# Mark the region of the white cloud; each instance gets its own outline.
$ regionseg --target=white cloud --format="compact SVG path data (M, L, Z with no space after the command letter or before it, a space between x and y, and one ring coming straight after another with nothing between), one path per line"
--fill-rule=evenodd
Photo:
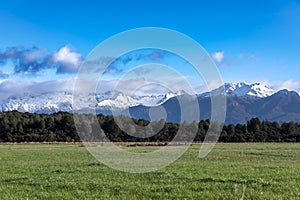
M44 53L42 49L37 49L37 48L35 49L30 50L32 51L28 51L24 52L24 57L27 63L28 62L32 62L38 60L42 60L44 57Z
M295 81L291 79L288 80L278 84L275 84L271 86L274 90L278 91L284 89L290 90L291 91L295 91L299 93L300 93L300 83L299 81Z
M70 78L66 79L62 79L46 81L42 82L38 82L27 80L5 80L0 83L0 100L4 100L10 97L20 97L25 94L34 95L39 95L44 93L53 92L71 92L75 89L80 93L83 91L89 91L87 87L93 86L93 89L96 89L96 92L103 93L110 91L116 90L122 92L126 94L145 95L162 94L169 92L175 92L183 90L187 92L192 93L187 87L182 87L185 85L180 82L176 83L172 83L171 85L160 83L148 81L142 78L128 79L121 82L115 79L113 80L102 80L96 84L98 84L97 88L92 84L86 83L86 85L77 86L77 88L74 88L76 80L76 78Z
M75 81L75 78L71 78L69 79L63 79L47 81L42 82L38 82L27 80L6 80L0 83L0 100L3 100L8 98L9 97L14 96L19 97L17 96L22 96L27 93L28 94L40 94L50 92L67 91L71 92L73 89Z
M44 72L50 69L56 69L56 74L76 73L82 61L82 57L81 54L74 51L69 46L65 46L56 51L57 52L48 53L43 49L35 47L27 48L15 47L11 47L6 50L2 52L0 50L0 66L10 62L14 65L14 74L31 75L40 75Z
M223 61L225 57L225 52L223 51L217 51L219 52L214 52L216 53L212 54L212 58L219 64L221 64Z
M74 52L72 52L71 48L69 46L65 46L61 48L55 53L54 52L53 58L55 62L62 62L69 63L74 65L78 65L80 63L81 59L81 54Z
M69 46L65 46L61 48L58 51L53 54L53 59L54 63L60 63L59 67L57 69L57 73L69 73L76 72L78 69L82 61L81 54L74 52Z

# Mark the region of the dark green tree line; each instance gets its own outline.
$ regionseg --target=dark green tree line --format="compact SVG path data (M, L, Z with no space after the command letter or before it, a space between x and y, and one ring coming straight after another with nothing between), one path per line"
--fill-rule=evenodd
M61 112L49 115L47 114L23 113L16 111L9 112L0 112L0 142L77 142L81 141L75 126L73 117L78 117L82 122L77 127L84 139L84 140L101 141L105 134L110 141L119 142L164 142L171 141L177 134L179 129L181 134L175 138L183 141L196 131L194 141L203 141L210 126L214 129L221 125L216 122L212 123L208 120L202 120L198 123L196 122L179 124L173 123L167 123L162 120L149 124L149 121L141 119L134 119L124 116L121 117L124 122L133 120L137 127L129 123L124 123L121 128L117 124L112 116L97 115L97 119L86 114L73 116L71 113ZM276 122L271 122L267 120L262 121L256 117L243 124L233 124L223 125L222 131L218 142L300 142L300 124L296 122L287 122L280 124ZM145 138L134 137L134 133L144 134L145 135L150 132L154 132L153 136ZM96 132L98 124L102 127L101 133L94 135L91 133ZM89 119L95 119L92 123ZM145 126L147 127L144 129L140 127ZM127 134L129 131L131 134Z

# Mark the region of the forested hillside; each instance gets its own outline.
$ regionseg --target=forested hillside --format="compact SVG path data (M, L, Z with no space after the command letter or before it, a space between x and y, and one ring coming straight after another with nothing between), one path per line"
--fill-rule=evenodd
M73 115L66 112L60 112L49 115L47 114L41 114L23 113L16 111L9 112L0 112L0 142L79 142L80 138L78 135L74 124ZM219 139L220 142L300 142L300 124L293 122L285 122L281 124L275 122L271 122L266 120L262 121L257 118L253 118L245 124L235 124L224 125L222 132ZM111 141L120 142L156 142L171 141L175 136L180 125L175 123L166 123L162 120L156 122L165 124L162 129L155 135L146 139L138 138L128 135L117 126L112 116L97 115L97 118L104 132ZM199 123L193 122L192 126L198 126L198 130L194 141L203 141L204 138L210 124L210 120L201 120ZM150 122L142 119L133 119L135 123L141 126L146 126ZM183 124L182 127L187 126L187 124ZM133 130L138 132L141 130Z

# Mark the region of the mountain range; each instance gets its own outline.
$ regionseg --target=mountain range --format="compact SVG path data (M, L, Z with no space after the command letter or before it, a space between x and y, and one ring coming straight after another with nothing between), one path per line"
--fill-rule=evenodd
M277 92L263 84L259 83L250 84L242 82L238 83L225 83L224 87L227 101L226 124L233 123L233 124L244 123L248 120L254 117L280 122L289 121L295 121L300 122L300 98L298 93L293 91L283 90ZM135 96L129 96L122 93L123 92L110 92L76 96L77 100L91 108L95 108L97 112L102 114L111 115L113 110L121 114L128 110L132 118L137 118L150 119L149 112L151 108L155 108L161 106L166 110L166 120L170 122L180 122L180 108L178 98L182 98L189 95L183 91L172 93ZM20 97L10 97L1 102L0 107L0 111L8 111L17 110L21 112L44 113L48 114L62 111L69 112L73 112L72 102L73 98L72 92L50 92L37 95L25 94ZM211 101L210 96L215 91L196 94L200 109L200 119L209 119L210 115Z

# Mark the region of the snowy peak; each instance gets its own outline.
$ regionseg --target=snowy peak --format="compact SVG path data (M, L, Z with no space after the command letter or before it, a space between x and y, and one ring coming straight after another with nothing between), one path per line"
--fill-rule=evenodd
M119 93L118 93L115 98L107 99L105 99L97 103L97 107L111 109L123 109L132 106L134 106L134 103L132 97L124 95L125 94Z
M108 111L113 110L123 110L131 107L140 106L138 105L149 107L157 106L163 104L170 99L187 94L183 91L164 93L166 94L151 94L133 95L127 94L117 91L109 91L111 92L88 94L89 95L84 94L76 96L76 102L80 104L81 108L95 108L98 110ZM77 109L73 107L73 92L48 92L50 93L34 94L25 94L21 96L16 96L3 100L0 105L0 111L8 111L17 110L21 112L46 113L52 113L60 111L71 112ZM225 83L224 86L210 92L200 94L196 95L201 98L206 98L215 93L218 94L225 89L227 95L237 96L239 97L250 96L260 98L264 98L273 95L275 91L260 83L249 84L244 82L238 83ZM286 95L290 93L286 90L281 90L278 94Z
M25 94L24 96L20 97L11 97L4 101L1 106L1 111L8 111L17 110L21 112L45 113L52 113L62 111L71 112L72 110L72 93L68 92L54 92L50 93L44 93L39 95Z
M272 95L277 92L272 89L261 83L257 83L249 84L245 82L240 82L238 83L226 83L222 86L210 92L206 92L198 95L200 97L208 97L214 94L219 94L224 92L224 89L227 96L236 96L240 97L249 96L261 98L264 98Z
M35 94L25 94L19 97L15 96L9 98L1 102L0 107L0 111L8 111L17 110L21 112L44 113L53 113L61 111L69 112L73 112L73 96L72 92L48 92L50 93ZM140 105L145 106L156 106L162 104L169 99L178 95L177 93L158 94L154 95L134 96L127 95L121 92L115 91L113 92L100 93L92 94L84 94L76 96L76 100L82 107L87 108L95 108L98 110L121 110Z
M140 105L145 106L151 106L149 107L156 106L162 104L171 98L177 96L177 93L172 93L162 94L152 95L136 96L132 96L126 95L120 92L118 92L111 98L102 100L97 103L97 107L101 109L114 109L116 110L121 109L125 109L131 107Z
M225 83L224 85L226 94L231 95L235 95L240 97L243 96L252 96L262 98L270 96L276 92L272 89L263 84L259 83L257 83L249 84L244 82L240 82L238 83Z

